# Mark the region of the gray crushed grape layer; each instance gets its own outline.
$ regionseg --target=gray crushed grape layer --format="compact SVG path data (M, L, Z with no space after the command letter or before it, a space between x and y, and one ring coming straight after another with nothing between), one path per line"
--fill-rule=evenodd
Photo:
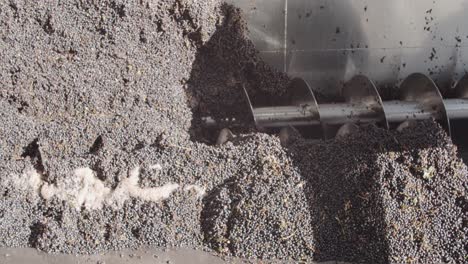
M372 126L361 126L358 132L340 139L311 141L294 134L289 145L283 148L277 135L257 132L251 124L240 83L244 85L257 104L262 104L262 98L281 98L290 80L287 76L270 68L260 59L252 43L245 37L246 27L240 11L229 5L215 0L103 1L81 0L53 1L0 0L0 247L33 247L44 251L85 254L142 246L183 247L208 250L227 257L305 261L337 260L372 263L461 263L466 262L468 233L467 168L457 155L457 148L437 124L429 120L403 131L388 131ZM99 209L78 208L57 196L47 199L23 186L14 186L15 179L34 169L45 183L58 186L74 177L76 168L89 168L107 188L115 190L135 166L140 168L138 185L142 188L158 187L170 183L204 188L205 194L179 189L165 199L155 202L132 197L118 208L106 205ZM221 146L213 145L221 128L207 129L201 119L208 116L219 121L224 117L235 118L240 125L232 127L235 137Z

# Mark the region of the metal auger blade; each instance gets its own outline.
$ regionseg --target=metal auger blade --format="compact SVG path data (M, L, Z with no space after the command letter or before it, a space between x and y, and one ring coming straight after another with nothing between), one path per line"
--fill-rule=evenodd
M324 125L325 137L328 138L332 138L336 135L342 124L351 122L356 124L363 123L376 123L386 128L389 128L382 101L374 83L367 77L363 75L358 75L354 77L343 86L341 93L346 104L327 104L319 105L319 109L322 118L321 120Z
M419 114L430 113L430 117L434 117L451 136L450 125L450 121L446 109L443 98L437 86L432 79L425 75L420 73L414 73L406 78L401 85L401 100L405 102L418 103L418 111L409 111L406 114L408 120L418 119L414 117Z
M464 99L468 99L468 73L464 75L458 82L455 87L455 93L457 97L457 98Z
M409 127L417 121L433 118L439 122L449 135L451 135L450 120L461 120L468 119L468 75L464 76L457 84L455 90L458 97L453 99L444 99L434 81L424 74L414 73L407 77L400 86L401 95L400 100L382 101L375 84L367 77L363 75L357 75L345 84L342 90L342 101L335 103L318 104L312 90L304 79L294 79L290 88L290 100L286 105L265 107L257 107L253 106L246 90L244 90L255 124L261 128L308 127L315 127L322 130L322 135L326 138L340 137L355 131L357 124L374 123L385 128L396 128L400 130Z

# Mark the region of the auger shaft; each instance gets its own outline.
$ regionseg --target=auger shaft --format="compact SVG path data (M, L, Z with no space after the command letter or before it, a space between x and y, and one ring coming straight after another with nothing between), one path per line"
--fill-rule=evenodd
M406 78L400 86L401 100L382 101L380 96L373 82L365 76L361 75L356 76L344 85L342 92L342 101L337 103L318 104L312 91L309 86L304 80L296 78L289 89L290 95L290 102L285 106L254 107L244 86L244 91L249 104L254 122L258 127L269 128L278 128L292 126L322 126L326 138L330 137L330 133L337 133L339 126L348 124L371 123L378 123L387 128L409 121L422 120L433 118L441 123L448 133L451 133L450 120L468 119L468 73L459 81L452 92L457 98L444 99L435 83L430 78L423 74L415 73Z
M319 121L315 116L315 112L310 110L307 106L291 106L255 108L253 112L254 118L258 126L267 127L303 126L312 125L318 125L322 122L335 125L349 123L347 122L358 123L367 123L378 122L379 120L372 108L361 105L348 103L335 103L333 104L319 104L318 106L320 117ZM408 102L395 100L383 102L383 106L385 110L386 118L389 123L399 123L411 120L423 120L428 119L437 115L437 109L424 109L424 106L417 102ZM446 108L447 115L450 120L464 119L468 119L468 99L447 99L443 101Z

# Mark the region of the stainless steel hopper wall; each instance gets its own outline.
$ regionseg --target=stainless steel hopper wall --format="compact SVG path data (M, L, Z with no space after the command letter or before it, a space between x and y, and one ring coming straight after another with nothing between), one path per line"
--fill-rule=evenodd
M229 0L235 5L243 9L249 24L249 36L260 51L263 58L272 65L294 77L302 77L309 83L313 90L320 91L326 94L338 94L344 82L359 74L365 75L375 82L377 87L384 85L398 86L410 74L417 72L430 76L442 90L447 89L462 77L468 70L468 0L297 0Z

